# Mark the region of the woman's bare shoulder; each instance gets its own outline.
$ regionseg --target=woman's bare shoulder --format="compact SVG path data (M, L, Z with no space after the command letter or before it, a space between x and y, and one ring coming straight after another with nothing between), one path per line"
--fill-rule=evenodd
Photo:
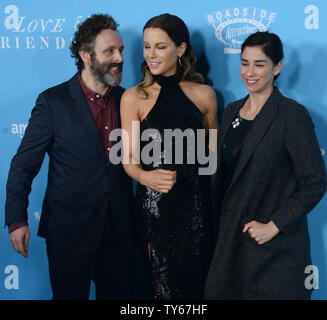
M129 109L131 105L132 106L136 107L144 100L145 94L140 91L137 85L126 89L121 98L121 103L120 101L121 107L121 108L125 109Z
M212 108L210 107L215 108L216 106L216 95L214 89L210 86L206 84L203 84L190 81L185 81L181 82L181 84L182 89L189 98L196 103L196 105L200 106L205 109Z
M182 81L180 84L182 89L188 92L188 93L192 93L198 97L207 99L209 97L215 97L215 93L214 89L210 86L206 84L203 84L190 81Z
M139 95L140 97L140 92L137 85L132 87L131 87L125 90L122 96L122 99L125 100L130 101L128 100L138 99Z

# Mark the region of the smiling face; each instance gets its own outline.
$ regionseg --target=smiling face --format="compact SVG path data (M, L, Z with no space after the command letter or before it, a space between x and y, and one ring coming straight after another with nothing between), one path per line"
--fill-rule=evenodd
M117 86L121 82L122 76L122 72L123 56L122 58L123 45L120 37L118 33L110 29L103 29L97 36L95 40L93 51L92 53L85 52L81 52L82 58L86 66L89 68L90 72L95 80L104 84L108 86Z
M186 43L182 42L180 46L176 46L172 39L168 35L165 31L159 28L151 28L153 27L144 29L144 50L143 52L145 61L149 67L150 71L153 75L157 75L170 76L175 74L177 70L178 57L181 57L184 53L186 49Z
M274 77L279 73L281 69L282 64L281 60L278 64L274 65L272 61L263 51L261 46L255 46L251 47L249 46L244 48L241 58L240 72L241 78L247 90L251 93L264 93L268 92L272 90Z

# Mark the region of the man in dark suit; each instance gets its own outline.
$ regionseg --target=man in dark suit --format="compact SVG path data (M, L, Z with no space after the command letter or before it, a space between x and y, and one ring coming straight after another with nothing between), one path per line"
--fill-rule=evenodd
M46 90L39 95L23 139L11 164L7 185L6 214L6 224L9 228L11 244L16 251L27 257L28 242L30 235L27 219L28 196L31 190L31 185L41 166L46 152L49 156L48 183L43 203L38 235L46 239L50 278L54 299L88 299L92 278L95 283L97 299L125 299L131 297L131 289L134 248L132 226L132 183L123 170L121 163L116 165L110 162L109 154L112 146L109 136L111 131L120 127L119 112L120 98L124 90L118 85L121 80L123 57L122 58L123 45L117 30L116 22L108 15L97 14L90 17L81 24L75 34L71 47L72 55L75 59L79 72L68 81Z

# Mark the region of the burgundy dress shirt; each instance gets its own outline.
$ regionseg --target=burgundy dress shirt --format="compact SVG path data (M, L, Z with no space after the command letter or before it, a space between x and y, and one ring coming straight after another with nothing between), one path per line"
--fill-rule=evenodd
M109 159L109 154L112 143L109 139L110 132L116 128L116 120L115 103L114 98L112 92L112 87L109 87L104 97L86 87L79 74L79 79L82 90L85 96L94 120L99 132L99 136L102 142L105 152L107 159Z

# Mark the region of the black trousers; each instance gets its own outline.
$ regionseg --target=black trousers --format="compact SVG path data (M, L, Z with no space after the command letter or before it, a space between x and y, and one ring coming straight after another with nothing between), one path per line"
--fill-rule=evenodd
M51 244L51 241L47 241L47 251L49 266L50 281L53 293L53 300L88 300L90 292L91 280L95 281L96 300L116 300L131 299L132 283L132 267L131 262L133 259L128 258L117 245L113 228L109 218L106 223L104 235L102 242L99 248L95 252L79 253L69 252L64 248L59 248Z

